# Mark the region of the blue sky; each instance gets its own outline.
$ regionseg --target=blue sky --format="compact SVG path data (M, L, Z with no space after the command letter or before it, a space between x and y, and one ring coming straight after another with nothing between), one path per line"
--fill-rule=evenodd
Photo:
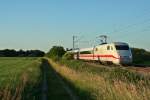
M71 48L72 46L72 36L75 35L79 37L83 42L79 42L79 47L85 47L93 45L94 41L96 41L96 37L102 34L105 34L109 36L109 41L121 41L129 43L133 47L146 48L144 49L150 50L150 5L150 0L1 0L0 3L0 49L8 48L13 49L38 49L42 50L47 51L54 45L60 45Z

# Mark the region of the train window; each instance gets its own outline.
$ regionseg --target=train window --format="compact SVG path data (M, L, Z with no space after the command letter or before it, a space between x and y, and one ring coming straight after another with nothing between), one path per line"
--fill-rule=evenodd
M116 50L129 50L129 46L127 45L116 45L115 48L116 46Z
M110 46L107 46L107 50L110 50Z
M92 51L81 51L80 54L92 54Z
M98 48L95 48L95 51L98 51Z
M111 50L113 50L113 47L111 45Z

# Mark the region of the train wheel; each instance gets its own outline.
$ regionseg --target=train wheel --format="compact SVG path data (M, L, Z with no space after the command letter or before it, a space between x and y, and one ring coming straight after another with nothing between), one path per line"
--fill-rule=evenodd
M107 61L108 66L109 65L113 65L113 62L111 61Z

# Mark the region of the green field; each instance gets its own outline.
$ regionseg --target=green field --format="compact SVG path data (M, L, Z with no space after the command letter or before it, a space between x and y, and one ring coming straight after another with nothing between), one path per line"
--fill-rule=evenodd
M2 57L0 60L0 100L45 100L43 96L46 96L47 100L150 100L150 75L145 76L139 73L130 71L125 68L117 67L108 67L101 65L92 64L80 61L72 60L61 60L56 63L51 60L47 58L22 57L21 57ZM43 83L46 78L46 84Z
M13 82L14 80L15 84L17 84L16 81L17 80L18 80L20 76L24 71L25 69L26 71L26 67L30 65L35 59L36 58L12 58L14 59L10 58L0 58L0 78L1 76L0 81L0 86L1 88L5 86L3 85L6 85L6 83Z
M37 91L38 90L34 90L35 87L36 89L39 85L41 77L41 71L39 65L40 67L41 61L39 59L35 58L22 58L24 57L17 58L13 57L13 58L2 57L4 58L0 58L0 99L6 100L21 99L38 98Z
M42 100L44 94L48 100L70 100L70 96L66 91L63 86L63 85L58 78L55 72L52 68L48 61L44 58L23 57L4 57L0 58L0 100ZM43 88L44 75L46 75L46 83L47 87L46 90L44 89Z

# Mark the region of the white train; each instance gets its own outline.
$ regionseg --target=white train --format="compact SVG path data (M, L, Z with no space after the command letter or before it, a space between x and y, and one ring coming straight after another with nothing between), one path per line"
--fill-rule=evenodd
M132 62L132 55L131 50L128 45L127 43L119 42L113 42L115 43L103 44L90 48L87 48L75 50L73 51L75 55L74 56L75 59L90 60L101 61L99 62L106 63L111 63L119 65L122 64L131 64Z

